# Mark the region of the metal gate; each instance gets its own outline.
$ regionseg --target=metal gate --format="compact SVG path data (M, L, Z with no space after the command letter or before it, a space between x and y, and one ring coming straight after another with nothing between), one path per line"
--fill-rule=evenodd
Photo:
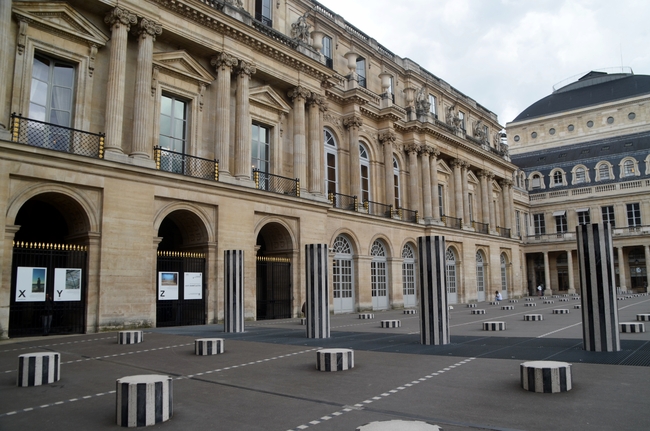
M78 245L13 242L13 249L9 327L9 337L16 337L42 335L43 329L43 314L45 310L45 299L47 294L53 299L53 309L50 333L55 334L85 333L87 290L87 247Z
M199 325L205 324L207 319L205 305L205 255L201 253L192 253L168 251L158 251L157 265L156 327Z
M257 320L288 318L292 318L291 262L289 258L257 256L257 286L256 290Z

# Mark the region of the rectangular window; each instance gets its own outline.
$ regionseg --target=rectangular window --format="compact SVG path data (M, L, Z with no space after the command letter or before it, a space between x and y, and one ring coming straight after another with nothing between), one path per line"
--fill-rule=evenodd
M526 213L524 215L524 223L525 235L527 236L529 233L529 215L530 214Z
M361 165L361 202L370 201L369 178L369 167L366 165Z
M323 45L321 49L321 52L325 58L326 62L326 66L333 69L332 47L332 38L328 37L329 36L324 36L323 39Z
M366 73L365 66L366 62L364 58L360 57L358 57L356 63L356 71L358 78L358 82L360 86L365 88L366 86Z
M545 223L544 216L545 215L542 213L532 215L534 218L534 223L535 235L543 235L546 233L545 230Z
M465 114L461 111L458 112L458 117L460 121L460 128L464 131L466 131L465 120Z
M612 228L615 227L615 223L614 208L613 206L604 206L606 207L601 207L601 210L603 223L609 223Z
M326 152L326 185L327 193L337 193L337 188L336 165L336 154L332 152Z
M566 215L557 215L559 216L555 216L556 224L556 232L559 233L566 233L567 231L567 222Z
M401 207L400 191L399 180L399 175L398 173L394 173L394 191L395 201L394 203L395 207L394 208L396 209Z
M34 56L30 97L29 118L70 128L72 123L73 91L75 76L75 69L72 65L37 54Z
M470 221L474 221L473 212L473 195L470 193L468 197L469 209L469 215Z
M434 95L430 94L429 95L429 100L430 106L429 111L437 120L437 99Z
M161 154L161 169L169 172L184 173L185 169L184 164L186 159L182 156L186 153L187 133L187 122L188 102L179 99L174 96L163 94L161 98L160 120L159 145L163 150L168 150Z
M639 203L626 204L627 214L628 226L632 227L637 226L641 226L641 220L640 207Z
M438 185L438 188L439 202L438 202L440 214L441 216L445 215L444 208L444 189L443 185Z
M577 211L578 220L578 224L581 225L589 224L590 222L590 214L589 210L583 210L581 211Z
M252 158L251 163L254 168L266 173L270 173L270 128L262 125L252 124Z
M515 222L516 236L521 237L521 215L520 211L515 211Z
M255 5L255 18L262 23L268 27L272 27L272 22L271 11L272 9L271 4L271 0L256 0Z

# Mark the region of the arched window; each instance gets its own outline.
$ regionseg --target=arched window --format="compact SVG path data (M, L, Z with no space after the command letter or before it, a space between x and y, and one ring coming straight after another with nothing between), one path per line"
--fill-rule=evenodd
M457 264L456 255L451 247L446 250L446 280L448 296L449 303L457 303Z
M367 201L371 201L370 182L370 162L367 150L363 144L359 142L360 164L360 174L361 198L361 202Z
M629 159L624 161L623 166L623 177L628 177L635 176L635 163L633 160Z
M399 165L397 159L393 156L393 160L394 192L395 197L394 204L394 208L396 209L401 207L400 184L399 180L400 176L400 172Z
M330 130L326 129L324 131L325 153L325 168L326 172L325 177L325 185L328 195L331 193L338 193L338 184L337 177L338 179L337 166L337 144L333 134Z
M476 270L477 292L477 301L485 301L485 283L484 260L483 255L480 250L476 254Z
M607 163L603 163L599 165L598 170L599 181L608 180L610 179L610 167Z
M402 248L402 257L403 259L402 268L403 294L405 307L410 306L415 306L416 304L415 270L415 254L413 248L407 244Z
M574 174L574 184L580 184L586 182L586 178L585 169L581 167L579 167L575 169Z
M537 189L541 188L541 176L538 174L534 174L532 177L532 183L531 185L532 189Z
M372 259L371 264L371 292L373 309L388 309L387 281L387 274L386 251L384 246L380 241L376 240L372 243L371 252Z
M563 173L560 171L555 171L553 175L553 181L554 185L562 185L563 183Z
M354 311L353 284L353 271L352 248L350 243L346 237L339 235L335 240L332 248L335 255L333 259L333 283L334 313Z

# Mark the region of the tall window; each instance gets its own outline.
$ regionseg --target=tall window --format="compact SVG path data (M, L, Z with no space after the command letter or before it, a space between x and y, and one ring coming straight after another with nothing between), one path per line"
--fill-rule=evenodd
M187 102L180 100L173 96L162 95L161 100L160 123L159 146L164 149L185 155L186 150L187 120ZM161 159L161 169L169 172L184 173L184 162L183 157L167 153Z
M358 78L358 82L360 86L365 88L366 86L366 62L364 58L362 57L358 57L356 63L356 71Z
M615 222L614 207L612 206L603 206L605 207L601 207L601 210L603 223L609 223L611 228L615 227Z
M447 290L449 295L455 297L457 290L457 272L456 257L454 251L449 247L446 252L446 274Z
M577 184L584 183L586 180L585 168L579 167L575 169L575 179L574 183Z
M625 177L634 176L635 174L635 165L633 160L626 160L623 165L623 176Z
M507 279L507 262L506 257L504 253L502 253L500 258L501 270L501 290L505 293L503 294L507 293L507 286L508 288Z
M458 117L460 121L460 127L464 132L466 129L465 120L465 116L464 112L460 111L458 111Z
M429 100L430 106L429 111L436 119L437 117L437 99L434 95L430 94L429 95Z
M469 193L468 196L468 201L469 207L468 209L470 221L474 221L473 212L473 194Z
M335 240L332 248L335 254L333 261L333 286L334 312L349 312L353 311L353 273L352 248L350 242L343 236L338 236Z
M75 69L72 65L37 54L34 57L32 75L29 112L29 118L70 128L72 123L73 89L75 76Z
M439 202L438 202L440 214L442 217L445 213L444 210L444 190L443 185L438 184L438 198Z
M542 235L546 233L545 230L545 224L544 215L543 213L533 214L534 222L535 235Z
M321 52L325 58L326 62L326 66L333 69L332 47L332 38L328 37L329 36L324 36L323 39L323 45L321 49Z
M626 204L627 214L628 226L632 227L641 225L641 220L640 207L639 203Z
M360 160L360 174L361 196L361 202L371 200L370 187L370 164L367 150L363 145L359 144Z
M327 193L338 193L337 170L337 144L333 135L329 130L325 129L324 131L325 153L325 164L326 172L325 185Z
M268 173L270 172L270 128L256 124L252 124L252 166L256 169Z
M399 179L400 173L399 166L398 162L394 156L393 161L394 191L395 199L394 204L394 208L396 209L401 207L400 190L400 184Z
M519 211L515 211L515 222L516 236L521 237L521 212Z
M272 27L272 18L271 14L272 8L272 4L271 0L255 0L255 18L262 23L267 26Z
M402 254L403 261L402 266L403 294L406 298L407 296L414 297L415 295L415 254L411 246L407 244L403 247ZM414 304L407 304L410 305L416 305ZM405 302L405 306L407 305Z
M388 307L387 296L387 273L386 252L383 244L379 241L374 241L371 250L372 261L371 262L371 295L373 299L373 309L384 309Z
M567 223L566 214L564 211L563 214L557 215L555 216L556 224L556 232L559 233L566 233L567 231Z
M610 179L610 172L609 165L605 163L604 163L599 166L599 171L598 169L599 175L599 180L601 180L601 181Z
M589 224L590 222L590 212L587 208L586 210L581 210L577 211L578 220L578 224L581 225Z
M477 285L478 299L479 301L484 300L485 284L484 257L480 251L476 253L476 271Z

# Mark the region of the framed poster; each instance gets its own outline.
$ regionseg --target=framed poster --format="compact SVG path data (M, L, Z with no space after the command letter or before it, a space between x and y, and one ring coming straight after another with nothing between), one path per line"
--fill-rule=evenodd
M47 268L33 267L17 267L16 293L15 302L38 302L45 301L46 287Z
M192 300L193 299L202 299L202 273L192 272L185 272L184 275L184 299Z
M54 301L81 301L81 284L82 270L74 268L55 268L54 287Z
M179 272L159 272L158 291L158 300L178 300L178 280Z

